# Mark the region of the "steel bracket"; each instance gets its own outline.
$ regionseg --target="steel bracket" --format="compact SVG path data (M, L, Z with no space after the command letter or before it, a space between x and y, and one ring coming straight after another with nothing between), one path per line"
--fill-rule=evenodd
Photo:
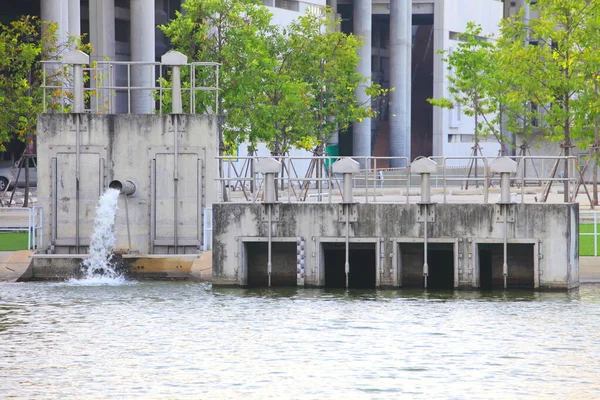
M338 221L341 222L345 222L346 220L346 216L345 212L346 208L347 207L349 214L349 222L357 222L358 218L358 209L356 204L350 204L346 205L342 204L338 204Z
M435 222L435 203L426 203L428 204L422 203L424 204L418 204L417 213L417 222Z
M279 222L279 204L271 204L272 213L271 214L271 221L274 222ZM267 205L263 205L261 209L261 221L264 222L268 222L268 218Z
M69 118L68 126L69 130L74 132L77 130L76 126L75 117L79 118L79 130L80 132L89 130L88 129L88 120L87 115L79 117L81 116L77 114L72 114L73 118Z
M514 223L515 221L515 209L514 204L494 204L495 221L499 223L504 221L504 209L507 213L507 222Z

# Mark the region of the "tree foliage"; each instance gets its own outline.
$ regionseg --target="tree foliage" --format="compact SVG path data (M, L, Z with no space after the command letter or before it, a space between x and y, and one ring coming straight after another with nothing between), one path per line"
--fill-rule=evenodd
M37 115L43 111L44 98L44 91L42 87L44 80L44 73L41 60L59 60L62 53L73 46L89 52L90 45L81 45L81 38L70 38L66 43L58 43L57 34L58 24L41 22L37 17L24 16L6 25L0 24L0 151L5 151L5 144L15 138L21 141L26 141L30 144L36 131ZM61 70L55 69L53 74L46 71L46 85L51 85L67 75ZM59 89L54 92L48 91L46 101L65 95Z
M432 105L447 108L453 108L455 104L463 105L462 112L466 115L474 117L475 121L474 136L476 145L480 135L493 134L502 144L503 140L498 128L499 119L499 93L495 91L498 87L498 75L497 65L494 59L494 46L489 37L483 36L481 26L469 21L464 33L459 35L459 43L453 51L445 50L440 51L445 55L443 60L447 63L449 85L448 89L451 99L444 98L438 99L427 99Z
M321 145L339 128L344 128L354 121L374 115L375 111L357 101L355 93L359 85L366 84L367 79L355 72L358 61L357 50L361 43L355 36L344 34L332 28L330 11L319 14L311 13L304 15L286 27L274 25L269 10L259 0L186 0L182 7L184 11L167 25L160 27L170 39L175 49L187 55L194 61L212 61L220 63L219 94L219 112L225 116L222 143L222 150L235 148L245 141L253 148L260 142L265 142L274 154L284 154L292 148L312 149ZM208 94L197 98L197 110L202 113L212 109L210 104L215 101ZM215 77L207 74L196 78L204 81L203 86L212 86ZM384 92L378 85L369 85L368 92L375 97Z

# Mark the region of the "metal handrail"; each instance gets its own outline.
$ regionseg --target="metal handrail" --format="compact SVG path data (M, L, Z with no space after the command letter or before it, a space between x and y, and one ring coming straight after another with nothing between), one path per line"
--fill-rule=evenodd
M353 187L363 193L356 199L362 198L364 202L376 202L378 196L393 195L404 195L403 202L410 203L410 189L418 175L411 173L411 165L408 159L400 157L352 157L364 167L354 176ZM284 173L277 178L279 185L287 189L287 202L308 200L297 196L294 201L292 191L295 184L299 184L306 189L307 182L317 189L317 194L310 197L310 201L314 200L332 202L332 189L341 182L341 177L331 173L331 165L341 156L309 156L299 157L284 156L275 158L281 162L284 167ZM443 156L430 158L438 163L439 171L430 178L439 186L441 180L443 200L445 204L448 200L448 195L451 187L456 188L456 183L468 181L482 183L483 202L489 202L490 185L496 178L490 171L490 164L497 157L473 156ZM227 164L233 166L255 162L266 157L254 156L218 156L216 161L221 164L219 177L215 179L221 194L227 188L231 194L231 188L240 186L243 190L250 184L257 188L252 197L246 197L246 201L258 202L262 183L259 173L250 174L236 171L235 176L228 172ZM533 178L525 174L525 163L538 162L545 160L562 163L566 159L569 165L569 178L568 183L570 192L577 180L575 164L576 156L519 156L510 158L519 162L520 166L515 176L511 177L511 185L521 185L521 203L525 200L524 186L527 182L533 180L541 182L562 182L566 178L549 176L543 167L541 176ZM323 176L306 176L306 170L298 171L293 175L294 163L314 161L321 160ZM484 172L476 178L468 175L466 170L461 173L457 172L460 168L469 168L462 165L453 165L456 160L462 160L467 164L477 160ZM406 166L398 168L379 168L384 162L388 163L400 160ZM323 194L324 181L327 185L327 195Z
M94 65L82 69L89 74L94 84L84 88L84 93L91 93L95 103L95 110L89 109L85 111L99 113L114 113L114 102L113 98L117 92L127 92L127 114L131 113L131 102L132 92L139 91L158 91L159 113L162 113L163 97L163 92L172 91L171 87L162 85L163 79L163 68L171 66L157 62L127 61L96 61ZM215 91L214 113L218 115L219 93L219 78L220 64L213 62L191 62L180 67L190 69L189 80L189 85L181 85L181 93L190 93L189 114L196 114L196 91ZM67 72L72 65L58 60L42 60L43 76L42 86L43 90L43 111L48 112L47 102L48 90L61 90L61 112L65 112L70 100L64 93L74 91ZM131 67L152 67L158 70L158 78L153 86L132 86ZM197 86L196 73L196 67L215 67L215 86ZM48 84L47 79L47 68L53 65L60 69L58 76L60 84ZM126 67L126 77L124 85L115 84L116 75L114 71L115 67ZM100 104L104 96L107 96L107 110L101 110Z
M41 206L34 206L32 207L0 207L0 213L6 212L10 213L27 212L27 226L24 225L25 220L20 224L12 225L8 224L4 225L0 225L0 231L11 232L28 232L28 242L27 246L29 250L40 249L42 248L42 235L40 232L43 228L43 211Z

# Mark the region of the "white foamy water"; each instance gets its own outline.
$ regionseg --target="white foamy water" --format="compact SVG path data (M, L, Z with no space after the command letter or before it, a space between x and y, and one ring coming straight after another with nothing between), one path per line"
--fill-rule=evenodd
M91 238L89 250L89 255L83 262L84 275L82 279L73 279L69 281L70 284L91 286L98 285L115 285L127 283L126 279L120 272L116 270L113 261L113 255L112 251L116 243L114 224L118 206L119 190L108 188L100 198L94 221L94 230Z

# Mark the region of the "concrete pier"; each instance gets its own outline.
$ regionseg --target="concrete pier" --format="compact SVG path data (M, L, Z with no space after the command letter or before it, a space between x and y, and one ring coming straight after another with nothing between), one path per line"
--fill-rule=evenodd
M347 216L349 220L350 287L394 288L399 287L423 287L423 255L425 218L428 226L429 289L499 289L503 287L502 258L505 227L502 204L431 204L426 215L421 215L421 204L351 204L346 216L343 204L292 203L273 205L272 234L273 255L272 266L273 286L344 287L342 278ZM511 204L507 218L507 289L520 288L539 290L569 290L579 287L578 247L578 204ZM213 205L213 285L265 286L268 231L264 204L221 203Z

